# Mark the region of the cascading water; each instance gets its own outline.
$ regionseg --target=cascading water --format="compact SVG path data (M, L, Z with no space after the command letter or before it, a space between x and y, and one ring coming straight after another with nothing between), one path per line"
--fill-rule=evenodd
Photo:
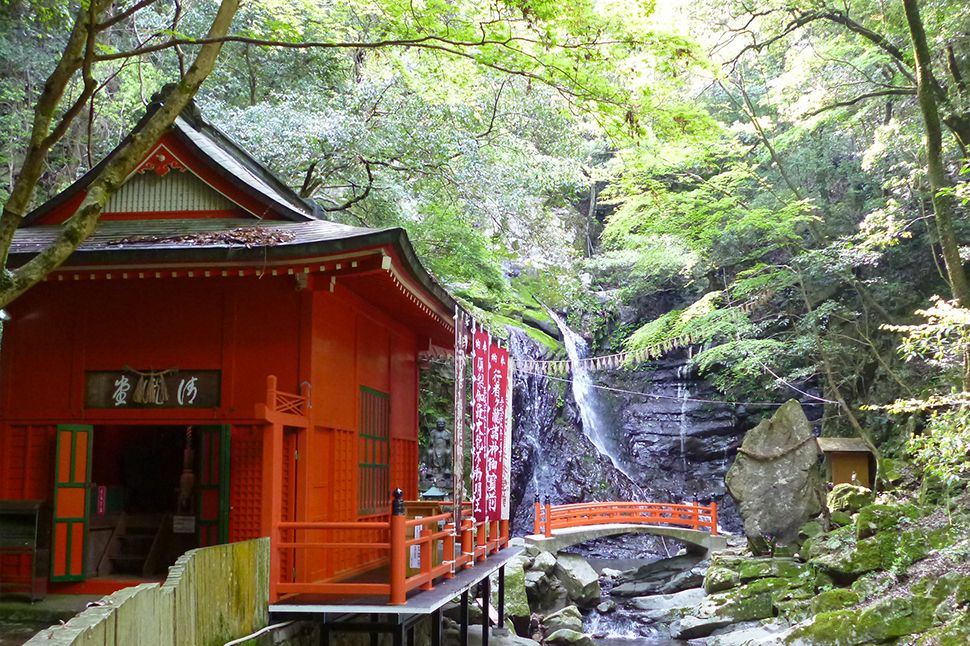
M558 413L557 398L550 388L550 380L544 373L516 370L513 374L513 455L511 479L512 530L515 535L531 534L533 521L532 504L535 495L548 495L556 489L557 471L555 464L555 455L548 445L548 437ZM510 327L509 350L512 358L519 364L544 358L542 348L521 331Z
M608 457L616 468L629 478L633 479L633 471L628 463L622 458L619 444L610 431L610 424L608 412L605 408L594 384L589 370L582 362L589 354L588 343L574 331L553 310L547 310L557 325L562 335L570 361L572 373L572 390L582 421L584 433L602 455Z

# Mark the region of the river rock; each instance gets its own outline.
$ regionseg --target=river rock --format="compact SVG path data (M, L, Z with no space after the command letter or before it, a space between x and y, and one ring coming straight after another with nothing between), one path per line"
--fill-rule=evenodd
M538 642L509 632L491 630L489 636L489 646L539 646ZM460 632L457 624L450 621L444 627L442 634L442 640L443 646L460 646ZM482 632L480 624L470 624L468 628L468 646L482 646Z
M542 551L534 560L532 566L533 569L540 570L545 573L548 574L552 572L556 566L556 557L550 552Z
M561 582L571 600L581 607L591 608L599 603L601 593L598 575L595 571L583 557L576 554L560 553L556 562L555 575Z
M790 625L782 619L774 618L755 623L742 624L717 631L705 640L705 646L737 646L764 645L771 638L782 635L788 631Z
M565 629L561 629L546 637L543 643L559 646L597 646L589 636L579 631Z
M659 560L640 567L635 570L624 572L617 580L617 584L611 591L611 596L624 597L635 597L656 594L668 594L701 585L703 578L702 571L697 581L691 585L689 573L702 564L702 556L688 554L688 555ZM680 576L680 582L676 585L669 585ZM684 577L686 571L688 576Z
M704 589L696 588L672 594L639 597L632 600L632 605L642 611L642 616L646 619L652 621L663 621L681 615L685 611L698 605L705 597Z
M809 423L798 401L790 400L780 407L772 418L765 420L746 434L734 465L727 473L726 482L729 492L737 503L751 551L759 555L772 551L774 546L788 546L796 543L799 530L805 523L822 512L825 498L822 474L818 465L818 449Z
M525 581L526 591L530 606L533 611L543 613L553 612L561 609L567 605L567 592L562 583L557 578L547 575L539 570L530 570L525 572Z
M581 613L575 605L571 605L547 616L541 621L546 634L550 635L560 630L565 629L578 632L582 632L583 628L583 619Z

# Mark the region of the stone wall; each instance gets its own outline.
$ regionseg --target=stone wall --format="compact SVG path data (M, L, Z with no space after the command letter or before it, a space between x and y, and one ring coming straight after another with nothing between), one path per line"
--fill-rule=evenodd
M217 646L265 627L268 621L269 538L247 541L191 550L178 559L164 583L148 583L124 589L106 597L64 624L41 631L24 646Z

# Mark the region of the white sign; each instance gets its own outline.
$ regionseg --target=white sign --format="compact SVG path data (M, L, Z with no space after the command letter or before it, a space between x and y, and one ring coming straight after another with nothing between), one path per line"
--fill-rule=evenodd
M421 564L420 553L420 545L414 545L410 547L410 560L409 567L413 569L420 569ZM414 526L414 538L420 538L422 527L420 526ZM422 516L417 516L414 518L418 519L423 518Z
M195 516L173 516L173 533L180 534L190 534L195 533L195 522L196 520Z

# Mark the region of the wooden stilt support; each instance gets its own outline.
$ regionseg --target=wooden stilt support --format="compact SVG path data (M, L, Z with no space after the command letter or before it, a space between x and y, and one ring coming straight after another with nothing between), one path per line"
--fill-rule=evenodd
M505 628L505 565L502 565L498 571L498 628Z
M489 617L490 595L490 579L487 577L482 580L480 585L482 602L482 646L488 646L489 630Z
M442 620L441 609L439 608L432 612L431 619L431 646L441 646L442 640Z
M461 646L468 646L469 602L469 596L468 589L461 593L460 606L459 637L460 635L459 644Z
M393 499L391 507L390 526L390 605L403 605L407 602L406 581L407 551L406 520L402 489L398 488L393 493ZM396 642L394 646L402 646Z

